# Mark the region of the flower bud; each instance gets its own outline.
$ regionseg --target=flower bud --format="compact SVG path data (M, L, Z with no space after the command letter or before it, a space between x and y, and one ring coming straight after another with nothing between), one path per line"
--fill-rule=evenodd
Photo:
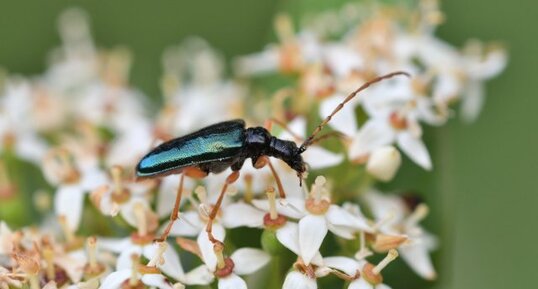
M395 175L397 171L401 164L401 156L398 150L392 146L385 146L377 149L373 151L369 158L367 165L367 169L368 173L377 179L384 181L390 181Z

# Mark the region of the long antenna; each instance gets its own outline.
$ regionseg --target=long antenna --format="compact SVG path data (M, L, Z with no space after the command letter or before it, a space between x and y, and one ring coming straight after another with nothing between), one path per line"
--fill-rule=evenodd
M365 83L346 97L332 112L332 113L323 120L317 127L314 131L302 144L299 149L299 154L303 153L314 141L315 136L324 128L324 126L328 124L334 115L340 111L344 106L347 103L352 99L360 92L367 88L371 85L381 81L387 79L400 75L404 75L408 77L411 77L409 73L402 71L397 71L385 75L379 76Z

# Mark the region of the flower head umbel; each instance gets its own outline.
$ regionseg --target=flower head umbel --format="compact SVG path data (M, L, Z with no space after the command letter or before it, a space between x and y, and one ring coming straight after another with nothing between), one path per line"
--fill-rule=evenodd
M447 123L457 112L466 120L475 120L483 106L485 81L497 76L506 66L507 54L500 46L471 41L462 50L435 36L436 27L445 19L436 0L422 0L404 7L396 4L349 3L336 10L327 10L297 22L286 14L277 14L274 23L277 40L262 51L238 58L229 76L224 55L201 38L192 37L163 52L162 105L152 102L128 79L135 54L125 47L102 49L93 44L88 15L79 9L69 9L58 18L61 46L53 50L46 70L30 77L0 72L0 219L0 289L26 288L33 289L183 289L201 285L229 289L263 288L314 289L321 285L333 288L336 276L349 289L388 289L385 283L398 285L402 276L385 274L385 267L399 256L419 276L432 281L437 274L429 253L437 247L436 238L420 224L431 209L415 197L377 192L378 182L390 182L384 188L399 185L390 181L408 166L402 166L402 154L427 171L437 167L426 133ZM232 142L221 131L216 142L211 129L201 131L197 145L181 146L183 136L204 127L230 119L244 119L247 125ZM136 162L159 144L178 137L166 151L159 176L135 178ZM270 133L255 149L247 128L262 126ZM405 183L412 191L414 183Z

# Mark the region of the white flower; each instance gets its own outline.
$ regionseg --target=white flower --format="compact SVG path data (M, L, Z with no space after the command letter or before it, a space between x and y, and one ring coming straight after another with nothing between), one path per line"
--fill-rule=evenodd
M122 278L128 278L129 274L126 275L125 271L130 272L133 265L133 255L143 256L150 260L156 260L152 265L159 269L164 273L173 278L179 281L183 281L185 275L178 255L173 246L168 245L168 243L153 243L151 238L148 243L135 243L132 238L116 239L112 239L100 238L99 243L101 248L119 254L116 265L116 272L109 275L108 279L110 278L109 282L114 282L111 280L118 280ZM149 280L161 280L162 277L153 276ZM103 287L106 288L116 288L114 287ZM106 279L102 286L107 282ZM141 279L144 283L144 278Z
M376 266L373 265L363 260L357 260L345 257L329 257L323 258L324 266L341 271L347 276L346 278L351 279L348 289L390 289L390 287L382 283L383 279L380 272L392 261L397 258L398 254L395 250L391 250L387 256Z
M309 265L316 255L328 231L328 230L341 237L348 239L354 238L353 233L362 230L370 232L372 230L366 220L353 215L336 205L330 203L325 186L326 181L324 177L318 176L313 185L309 196L306 200L303 198L287 198L283 206L281 201L277 206L278 212L283 215L292 218L300 219L298 225L298 254L303 260L306 265ZM264 210L268 210L268 203L256 200L252 201L255 206Z
M85 194L97 187L106 183L106 175L93 163L75 165L75 161L70 159L71 157L67 151L62 149L52 150L46 157L43 166L44 173L50 183L58 185L54 198L54 202L55 212L57 216L64 216L71 230L77 230L82 216L84 199Z
M213 264L207 264L196 268L187 274L186 279L186 284L207 285L214 281L215 275L218 279L218 289L246 289L247 287L246 282L240 277L237 275L249 275L257 271L264 266L270 261L270 256L265 252L261 250L252 248L242 248L237 250L228 258L224 259L224 263L222 268L214 267L214 269L209 269Z
M301 273L296 271L292 271L287 274L282 289L317 289L317 285L316 280L309 277L304 274Z
M371 209L374 216L377 220L381 221L381 226L378 227L379 231L385 234L394 235L404 235L408 238L407 242L397 248L404 260L417 274L426 279L436 279L436 273L428 253L436 248L436 239L417 224L428 214L428 208L423 204L419 204L414 211L410 213L408 207L402 199L396 196L382 194L375 191L370 191L363 197Z
M364 106L370 116L370 118L358 132L353 139L349 149L349 157L353 160L359 160L369 155L377 148L395 143L417 164L428 170L432 168L430 156L421 138L422 134L422 130L419 123L425 113L417 105L419 97L414 94L407 79L404 81L395 79L390 81L390 84L382 83L372 88L368 91L368 95L364 101Z
M483 82L498 75L505 69L507 62L507 56L505 51L499 48L488 51L485 51L484 45L476 41L472 41L467 44L464 50L466 52L463 56L463 68L468 79L463 91L461 108L462 112L462 117L467 121L474 121L478 116L482 108L485 98L484 86Z
M4 93L0 98L0 151L13 150L15 154L21 158L32 162L38 164L40 163L48 147L45 141L38 136L36 128L32 126L30 121L28 121L28 117L33 115L32 110L33 101L32 88L30 83L22 79L13 79L7 81Z

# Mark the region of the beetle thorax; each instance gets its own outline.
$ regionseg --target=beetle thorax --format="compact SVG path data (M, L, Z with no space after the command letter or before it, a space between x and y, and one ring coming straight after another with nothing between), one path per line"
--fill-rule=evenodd
M251 158L255 159L260 156L265 155L280 159L287 163L290 167L299 173L303 173L305 170L305 164L297 146L295 142L279 139L273 136L263 127L246 128L245 137L246 154Z

